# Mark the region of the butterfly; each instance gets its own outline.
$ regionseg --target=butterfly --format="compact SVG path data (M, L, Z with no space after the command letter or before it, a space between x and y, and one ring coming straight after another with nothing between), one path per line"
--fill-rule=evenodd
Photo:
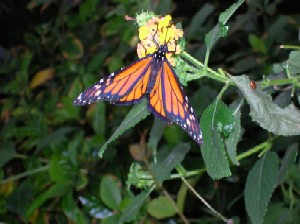
M176 74L166 56L169 51L167 44L159 45L157 50L152 54L150 54L107 76L101 79L83 92L74 100L74 105L85 105L104 100L116 105L129 105L137 103L143 98L147 98L148 102L148 109L155 115L170 124L174 122L182 128L199 144L203 143L202 134L199 124L195 115L193 109L189 103L188 98L184 93L182 86L180 84Z

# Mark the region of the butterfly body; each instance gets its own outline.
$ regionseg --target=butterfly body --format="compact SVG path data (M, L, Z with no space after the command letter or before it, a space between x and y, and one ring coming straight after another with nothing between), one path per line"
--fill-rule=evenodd
M166 57L166 53L168 52L168 48L166 44L159 46L156 52L138 60L114 73L112 73L108 76L103 78L80 94L74 101L74 105L84 105L99 101L104 100L117 105L129 105L138 103L141 99L146 97L148 101L148 107L151 112L168 123L175 123L182 127L198 144L202 144L202 134L197 120L193 110L186 97L180 84L175 72Z

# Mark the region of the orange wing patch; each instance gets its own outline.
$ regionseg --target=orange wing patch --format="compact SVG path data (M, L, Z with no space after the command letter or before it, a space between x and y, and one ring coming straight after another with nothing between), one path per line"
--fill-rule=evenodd
M185 95L175 73L168 62L164 61L162 66L163 70L161 75L162 79L162 88L163 100L165 109L166 117L171 121L176 123L180 126L196 141L200 144L202 141L202 134L196 117L191 106L188 101L188 99Z
M111 78L106 81L106 86L104 90L104 94L108 94L117 95L121 97L127 95L130 90L134 88L135 85L139 85L138 83L144 84L143 83L145 82L140 80L148 80L144 78L149 78L149 68L151 60L151 58L149 57L142 60L141 60L134 64L129 66ZM145 69L148 75L144 75L145 71Z
M151 110L151 111L160 117L167 120L168 122L168 120L166 117L165 109L163 103L162 83L162 79L161 72L162 74L162 69L161 67L157 75L154 86L153 86L152 90L149 95L149 106Z
M88 104L102 100L106 100L116 104L132 104L137 102L143 97L146 92L148 83L151 73L151 65L152 57L148 56L135 62L115 73L112 73L108 76L103 78L80 94L75 100L74 103L76 105L84 105Z

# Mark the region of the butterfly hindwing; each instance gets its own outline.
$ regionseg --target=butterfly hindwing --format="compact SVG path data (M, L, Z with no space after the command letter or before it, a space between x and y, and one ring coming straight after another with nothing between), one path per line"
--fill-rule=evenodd
M164 60L162 64L161 69L157 75L155 84L153 89L153 93L151 91L150 96L150 104L153 109L159 114L168 121L174 122L184 129L194 140L200 144L202 143L202 134L200 129L199 124L191 106L188 101L188 99L185 95L176 75L170 64L167 60ZM151 93L160 97L161 104L153 104L154 102L153 97L151 97Z
M154 83L151 91L148 96L148 102L149 102L148 106L150 110L151 111L157 116L169 123L171 123L166 116L163 100L162 89L162 78L160 74L162 73L162 66L160 66Z
M109 101L116 104L132 104L138 102L144 95L147 89L148 82L151 72L151 63L152 59L149 54L147 57L140 59L115 73L111 73L110 75L103 78L80 94L75 100L74 103L76 105L84 105L103 100Z

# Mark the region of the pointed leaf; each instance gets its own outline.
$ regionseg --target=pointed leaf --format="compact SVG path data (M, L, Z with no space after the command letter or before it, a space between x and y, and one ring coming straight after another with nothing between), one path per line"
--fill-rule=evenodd
M37 149L39 149L52 145L58 144L62 142L67 140L67 136L66 135L70 132L74 130L74 128L72 127L63 127L56 130L42 138L40 138L37 142Z
M166 122L163 121L159 118L155 117L154 119L154 123L149 135L149 140L148 145L152 150L156 150L157 148L158 143L162 136L166 126Z
M233 4L223 12L220 14L219 18L219 22L221 23L226 24L229 19L233 14L240 6L244 1L245 0L238 0L237 2Z
M225 37L227 34L228 27L227 27L221 23L218 23L214 28L205 35L205 43L207 47L207 51L209 52L213 46L217 41L219 39L222 37Z
M205 35L205 42L207 47L207 51L210 51L212 47L217 41L219 38L224 37L227 35L228 27L224 25L226 24L228 20L237 9L244 1L245 0L239 0L239 1L233 4L227 9L222 13L220 14L219 18L219 22L210 32Z
M122 134L127 130L139 123L142 120L146 118L149 114L149 112L147 108L147 102L146 100L142 100L140 103L135 105L130 111L120 125L113 134L106 142L101 148L98 153L99 157L102 157L108 145L109 144L115 140Z
M151 190L147 192L144 192L146 191L140 193L140 194L134 197L129 205L124 211L118 223L121 224L125 222L129 222L133 220L134 220L143 204L146 199L151 192Z
M56 184L54 185L53 185L47 190L40 194L29 206L26 212L26 216L28 217L29 216L39 207L49 199L49 198L58 197L64 194L70 189L71 185L69 184Z
M170 176L172 170L181 163L184 158L186 154L189 150L190 148L189 144L185 143L182 143L175 147L163 162L154 163L151 165L151 169L158 183L160 184L166 179Z
M249 78L246 76L231 76L231 80L232 79L243 94L247 101L250 106L251 113L250 114L253 119L258 122L260 126L269 131L277 135L283 135L287 136L292 135L300 135L300 111L292 104L282 109L272 102L271 96L260 90L259 86L255 90L251 88Z
M279 185L283 183L288 172L292 166L294 164L297 157L298 152L299 148L299 144L298 143L294 143L288 147L286 152L281 163L280 169L279 172L277 179L277 185Z
M272 194L275 188L276 184L277 177L279 169L279 162L277 154L273 153L274 152L269 152L264 155L252 168L249 173L247 177L245 189L245 203L247 212L251 219L252 223L258 224L262 223L265 214Z
M207 170L208 174L214 179L219 179L231 175L228 162L226 156L223 141L221 137L221 133L225 136L229 134L232 130L234 126L234 118L230 110L224 103L219 101L215 101L215 102L208 106L205 110L202 115L201 121L201 125L203 133L203 138L204 142L201 147L201 151Z

